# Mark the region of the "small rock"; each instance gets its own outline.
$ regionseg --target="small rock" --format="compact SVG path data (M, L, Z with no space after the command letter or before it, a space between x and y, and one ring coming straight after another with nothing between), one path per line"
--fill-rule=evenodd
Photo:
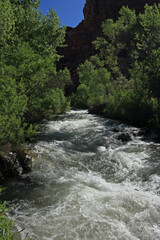
M117 139L122 141L123 142L127 142L132 140L132 139L129 133L121 133L118 137Z
M114 132L117 133L121 130L117 127L111 130Z

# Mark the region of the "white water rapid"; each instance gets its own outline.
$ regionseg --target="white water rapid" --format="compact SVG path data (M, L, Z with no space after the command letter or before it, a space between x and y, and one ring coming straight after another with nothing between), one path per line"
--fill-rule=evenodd
M57 120L48 122L45 130L39 136L37 142L31 145L32 149L35 154L35 160L33 170L30 174L25 175L21 181L12 182L6 191L6 198L13 207L10 214L13 219L16 219L16 225L19 230L24 229L21 233L21 237L23 240L28 233L28 239L35 240L147 240L160 240L160 144L155 143L150 140L145 141L137 135L138 129L121 124L116 121L88 114L87 111L72 111L62 116ZM131 136L132 140L128 142L123 142L117 138L119 133L117 129L121 132L128 132Z

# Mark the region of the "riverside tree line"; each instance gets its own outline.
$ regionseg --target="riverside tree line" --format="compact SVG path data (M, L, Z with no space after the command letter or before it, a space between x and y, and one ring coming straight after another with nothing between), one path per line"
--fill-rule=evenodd
M65 29L60 27L60 22L55 11L51 9L46 15L42 15L42 12L38 10L39 2L38 0L4 0L0 0L0 86L0 148L6 144L17 145L23 142L27 139L31 139L35 135L39 123L45 118L49 117L50 115L64 112L68 107L68 103L64 95L64 88L65 84L69 79L69 73L66 69L57 73L56 70L56 62L60 57L55 50L63 44L65 35Z
M72 97L72 104L78 107L89 108L93 108L97 106L103 105L103 109L102 114L108 117L124 120L138 125L160 130L160 4L158 5L150 6L146 5L143 13L136 15L135 11L130 9L127 7L122 7L119 13L119 19L114 22L111 18L102 23L103 37L98 37L94 43L97 53L84 63L80 65L78 69L80 85L78 87L76 92Z

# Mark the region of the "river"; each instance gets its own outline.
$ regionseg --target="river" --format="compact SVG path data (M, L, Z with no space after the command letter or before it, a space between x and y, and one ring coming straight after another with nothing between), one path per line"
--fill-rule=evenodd
M35 157L32 173L23 176L21 181L15 180L10 184L5 192L5 196L12 208L10 215L12 219L16 219L16 225L19 230L24 229L21 233L21 238L24 239L26 235L32 240L145 240L160 240L160 144L156 143L149 139L144 140L142 136L138 136L138 128L128 126L117 121L103 118L95 115L87 114L87 111L71 111L55 120L47 122L46 127L39 135L37 141L31 144ZM118 139L119 132L128 132L131 136L132 140L128 142L124 142Z

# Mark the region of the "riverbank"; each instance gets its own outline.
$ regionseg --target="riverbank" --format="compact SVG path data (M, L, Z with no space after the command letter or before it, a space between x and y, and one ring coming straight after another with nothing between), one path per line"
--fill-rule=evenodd
M132 125L133 127L137 127L141 128L141 130L139 134L144 136L146 139L152 137L153 141L158 142L160 142L160 129L158 128L151 128L151 126L145 121L146 119L143 121L144 117L138 116L138 115L139 114L135 113L136 117L135 116L132 118L128 119L128 116L125 116L122 118L117 115L116 116L114 119L122 122L126 124ZM96 114L106 118L111 118L112 120L112 116L108 115L107 115L106 111L105 111L107 107L105 104L100 104L102 105L95 106L91 108L88 109L88 112L91 114Z
M7 179L11 179L17 177L17 179L20 175L25 174L31 171L34 157L31 148L30 150L27 146L23 146L15 151L10 150L6 150L2 152L0 152L0 185L3 185L4 183Z

